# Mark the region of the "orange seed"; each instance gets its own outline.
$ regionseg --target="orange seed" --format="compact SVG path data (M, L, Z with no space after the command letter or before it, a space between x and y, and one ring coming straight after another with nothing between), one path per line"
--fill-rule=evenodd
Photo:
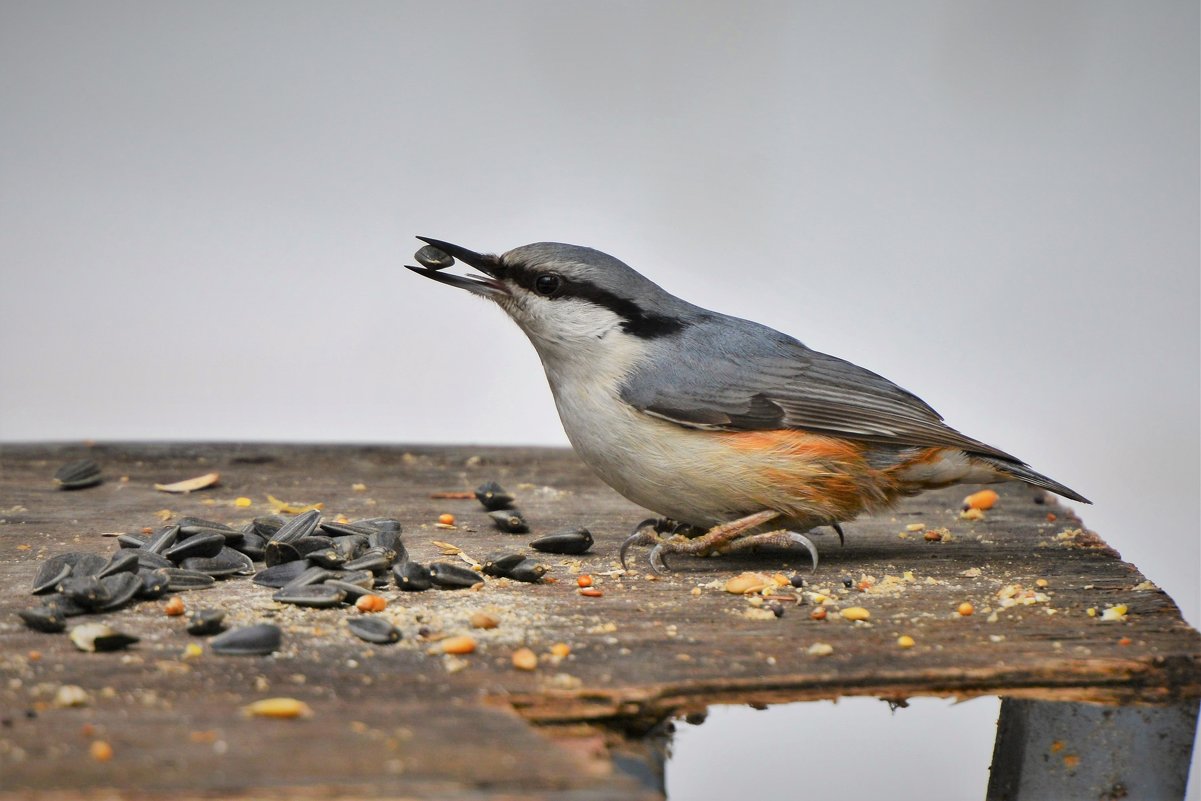
M179 596L172 596L166 603L163 608L164 612L167 616L180 616L184 614L185 610L185 605L183 599Z
M360 612L369 613L383 611L387 606L387 601L382 596L370 594L366 594L361 596L356 600L355 605Z
M537 656L531 649L523 647L515 651L512 655L512 664L517 670L531 671L536 669L538 662Z
M441 644L441 649L443 653L452 654L470 654L476 650L476 642L472 637L463 635L446 638Z
M957 608L957 613L961 616L971 616L974 612L974 606L969 602L962 602Z
M992 508L996 503L999 497L995 491L990 489L986 489L966 496L963 501L964 509L970 509L987 510Z
M577 577L577 582L578 586L582 588L589 587L593 585L593 581L592 577L588 574L583 574Z
M449 513L444 513L438 516L438 522L443 525L454 525L455 521L454 515Z

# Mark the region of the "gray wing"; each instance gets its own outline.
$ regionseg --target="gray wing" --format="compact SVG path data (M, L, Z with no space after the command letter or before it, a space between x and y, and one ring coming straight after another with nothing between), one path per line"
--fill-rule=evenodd
M918 397L874 373L849 362L810 349L794 339L772 329L745 320L710 314L673 337L654 341L648 356L626 379L620 395L638 410L688 427L735 431L790 428L894 446L951 447L1016 461L1015 457L964 435L946 425L938 413Z

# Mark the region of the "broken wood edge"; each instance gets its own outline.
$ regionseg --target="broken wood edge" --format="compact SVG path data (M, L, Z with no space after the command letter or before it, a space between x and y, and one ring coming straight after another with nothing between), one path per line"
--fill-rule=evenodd
M1163 706L1201 697L1201 658L1183 655L1154 660L1158 665L1136 660L1090 659L1066 659L1050 664L1033 678L1024 670L1007 676L993 668L916 673L877 674L857 679L838 674L823 678L799 675L754 679L728 679L661 684L646 688L550 690L540 693L486 696L485 703L507 706L531 723L541 726L594 722L634 735L648 731L667 719L700 712L713 705L765 705L868 696L896 702L915 697L953 698L960 701L989 696L1089 703L1113 706Z

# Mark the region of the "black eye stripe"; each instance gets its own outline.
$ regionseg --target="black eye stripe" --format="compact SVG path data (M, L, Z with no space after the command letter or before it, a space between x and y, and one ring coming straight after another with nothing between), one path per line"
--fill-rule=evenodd
M555 273L559 280L558 289L550 296L554 299L570 298L588 301L611 311L623 319L622 327L625 332L647 339L673 334L685 328L687 323L680 319L647 312L633 301L615 294L590 282L572 278ZM520 286L539 295L545 296L535 286L539 278L551 272L544 270L534 270L520 264L506 264L505 276Z

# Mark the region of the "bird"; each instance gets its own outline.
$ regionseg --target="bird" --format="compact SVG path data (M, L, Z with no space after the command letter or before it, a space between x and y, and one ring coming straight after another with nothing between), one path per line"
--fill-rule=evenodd
M497 254L481 253L436 238L416 237L425 244L408 270L495 302L529 338L541 360L565 433L578 456L607 484L630 501L660 515L640 522L620 547L623 567L630 547L648 547L652 570L666 572L668 554L710 555L766 546L805 548L817 569L818 552L809 534L828 526L843 540L842 522L887 509L902 497L953 484L1019 481L1086 504L1086 497L1037 471L1013 455L952 429L928 403L873 371L812 349L791 336L758 323L703 308L675 296L617 258L589 247L553 242L532 243ZM480 272L463 275L445 271L457 260Z

